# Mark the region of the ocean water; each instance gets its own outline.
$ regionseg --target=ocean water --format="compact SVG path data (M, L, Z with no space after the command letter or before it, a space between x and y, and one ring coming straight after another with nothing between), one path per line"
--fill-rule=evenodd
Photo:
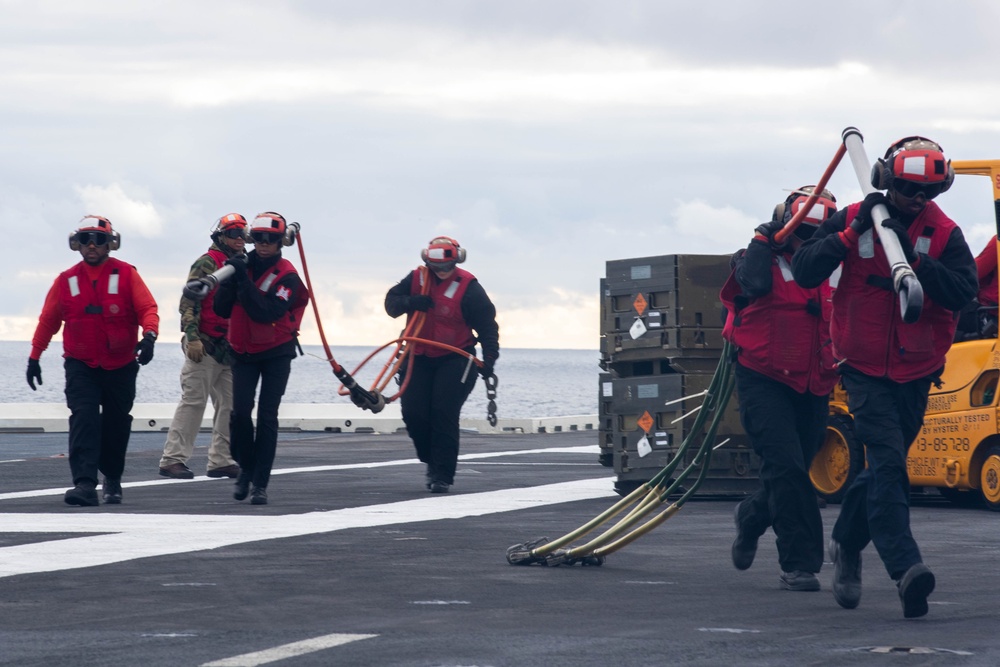
M600 354L597 350L503 349L495 370L498 376L497 399L497 415L501 418L535 418L598 414L598 383ZM31 343L0 341L0 403L64 403L64 376L62 366L62 343L55 340L41 358L43 386L33 392L26 383L25 370ZM349 403L349 397L338 395L339 382L333 373L321 346L304 346L305 355L294 360L284 403ZM156 346L153 362L139 369L136 403L175 403L180 397L179 373L184 360L179 342L161 340ZM357 346L331 347L336 362L351 372L375 349ZM463 409L463 418L485 418L487 403L485 385L479 380ZM369 387L383 366L390 351L383 351L360 369L354 376L360 385ZM398 389L392 380L383 393L390 397Z

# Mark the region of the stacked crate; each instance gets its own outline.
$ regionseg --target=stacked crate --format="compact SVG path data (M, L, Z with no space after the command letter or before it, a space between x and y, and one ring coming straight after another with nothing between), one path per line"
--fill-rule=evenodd
M599 378L599 439L601 464L615 467L618 491L625 494L649 479L671 461L685 437L690 434L696 413L690 414L703 400L695 395L707 389L719 361L723 345L722 331L724 312L718 293L730 273L728 255L668 255L607 261L605 278L601 280L601 366L604 371ZM731 399L717 433L717 441L731 440L713 454L711 468L699 494L743 494L753 487L759 466L740 427L736 396ZM687 465L697 450L697 443L691 446L681 466Z

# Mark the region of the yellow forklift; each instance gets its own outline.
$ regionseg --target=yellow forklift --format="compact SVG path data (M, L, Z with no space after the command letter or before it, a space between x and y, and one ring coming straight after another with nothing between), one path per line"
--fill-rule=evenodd
M1000 512L1000 408L996 391L1000 378L1000 347L995 324L996 307L976 313L980 323L993 323L992 328L981 327L981 337L954 343L947 355L940 389L932 386L922 431L909 448L907 462L909 478L913 490L933 488L950 501L964 506L982 506ZM844 391L838 386L832 395L826 440L811 466L810 475L817 492L829 502L838 502L854 478L865 466L863 447L855 435ZM1000 230L1000 160L952 161L955 173L988 176L992 186L995 222Z

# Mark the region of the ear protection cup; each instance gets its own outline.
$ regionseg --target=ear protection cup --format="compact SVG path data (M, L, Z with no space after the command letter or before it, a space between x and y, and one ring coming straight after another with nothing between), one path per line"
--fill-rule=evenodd
M886 164L884 159L878 158L872 166L871 174L870 178L871 184L876 190L887 190L891 181L891 176L887 175L886 170Z
M945 180L941 189L941 193L948 191L952 185L954 181L955 177L955 172L949 159L947 166L947 172Z
M783 221L785 211L787 207L787 202L782 202L775 206L772 216L772 222Z

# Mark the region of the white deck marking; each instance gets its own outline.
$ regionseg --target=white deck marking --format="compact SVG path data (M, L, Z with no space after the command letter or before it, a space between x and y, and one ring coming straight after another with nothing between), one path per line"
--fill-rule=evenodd
M344 470L381 468L402 465L416 465L420 463L417 458L385 461L278 469L272 471L272 476L279 475ZM478 460L488 458L513 456L522 454L557 453L580 454L599 454L598 445L586 445L560 448L545 448L499 452L485 452L473 454L464 454L459 456L460 461ZM123 483L123 488L137 488L170 484L184 484L200 482L217 482L232 481L224 478L210 478L206 476L198 476L192 479L174 479L166 478L136 482ZM31 490L18 492L0 493L0 501L4 500L61 495L66 491L68 485L57 488Z
M760 630L739 628L711 628L703 627L697 629L702 632L725 633L739 634L746 633L756 634L761 632Z
M318 651L360 640L377 637L379 635L365 634L331 634L323 636L291 643L265 650L240 655L215 661L204 663L201 667L252 667Z
M0 578L24 574L93 567L142 558L207 550L251 542L362 528L481 516L568 502L614 496L613 476L530 487L469 494L429 497L413 500L312 513L274 516L95 513L82 514L0 513L0 533L91 533L86 536L24 544L0 548Z

